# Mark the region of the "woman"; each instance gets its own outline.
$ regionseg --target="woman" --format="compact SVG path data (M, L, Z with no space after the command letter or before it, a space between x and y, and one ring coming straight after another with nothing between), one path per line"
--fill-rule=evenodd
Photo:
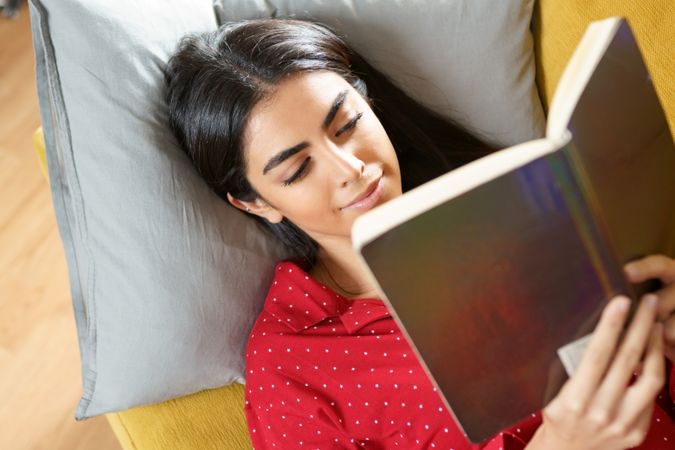
M492 151L493 147L413 101L323 25L294 20L269 19L226 24L217 31L186 37L166 68L169 120L178 140L210 187L232 205L248 214L287 245L296 258L278 263L265 305L250 334L246 352L247 378L245 411L254 448L438 448L473 449L448 412L356 258L350 242L351 225L357 216L417 185ZM641 444L644 449L670 448L675 440L673 401L664 386L667 371L675 353L675 260L655 254L625 268L632 281L660 277L667 287L642 302L623 342L617 343L629 300L618 296L605 310L578 370L541 414L536 414L479 447L491 449L621 449ZM639 364L642 373L627 387ZM669 339L664 351L663 322Z

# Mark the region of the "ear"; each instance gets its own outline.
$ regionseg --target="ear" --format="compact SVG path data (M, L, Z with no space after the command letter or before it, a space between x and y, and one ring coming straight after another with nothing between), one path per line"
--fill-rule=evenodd
M233 206L250 214L254 214L264 218L272 223L280 223L283 219L283 215L277 210L271 206L259 197L258 197L253 201L245 201L234 198L229 192L226 194L228 200Z

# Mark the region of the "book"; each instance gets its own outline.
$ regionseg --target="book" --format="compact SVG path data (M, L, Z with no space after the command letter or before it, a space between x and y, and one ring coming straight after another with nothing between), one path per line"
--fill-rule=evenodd
M565 69L551 103L545 137L503 149L451 171L378 206L358 217L352 228L353 245L384 300L458 424L472 442L479 443L543 408L558 392L575 367L604 306L614 295L625 294L635 300L657 286L653 283L632 286L622 271L624 263L653 253L675 257L675 150L671 131L629 25L624 18L613 17L590 24Z

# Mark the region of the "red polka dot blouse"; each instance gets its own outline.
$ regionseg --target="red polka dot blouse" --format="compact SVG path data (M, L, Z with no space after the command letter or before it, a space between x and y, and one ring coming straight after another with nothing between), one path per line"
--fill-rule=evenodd
M277 264L274 277L263 310L252 328L246 348L246 372L245 413L254 449L445 449L463 450L470 449L503 450L523 449L541 422L540 414L536 413L480 445L471 444L453 419L382 300L376 299L347 299L315 280L294 263L286 261ZM675 377L671 371L670 383L657 400L647 440L638 448L654 450L675 449Z

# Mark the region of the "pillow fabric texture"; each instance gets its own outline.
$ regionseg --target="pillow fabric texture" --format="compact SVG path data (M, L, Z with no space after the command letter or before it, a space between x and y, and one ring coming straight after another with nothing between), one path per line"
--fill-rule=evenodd
M67 260L82 363L83 393L75 414L77 420L142 404L156 402L243 380L245 341L262 304L276 261L284 256L277 244L241 213L234 210L206 186L176 142L168 126L164 95L163 67L184 33L217 29L211 1L182 0L137 1L78 0L30 0L40 106L54 209Z
M40 107L53 203L66 257L82 362L83 394L74 416L79 419L163 401L244 380L244 349L250 328L261 310L276 261L287 257L284 249L245 215L226 204L207 187L178 146L168 126L162 70L183 34L217 29L219 21L287 15L317 19L333 27L374 64L423 103L505 145L543 136L544 118L534 83L534 65L529 25L533 2L476 0L390 2L386 0L277 2L271 1L143 0L29 0Z
M402 2L383 0L350 1L346 0L215 0L214 4L219 24L246 18L287 17L316 20L329 26L338 33L376 68L387 75L410 95L424 105L503 146L512 145L544 136L545 119L536 87L532 37L530 27L534 0L413 0Z

